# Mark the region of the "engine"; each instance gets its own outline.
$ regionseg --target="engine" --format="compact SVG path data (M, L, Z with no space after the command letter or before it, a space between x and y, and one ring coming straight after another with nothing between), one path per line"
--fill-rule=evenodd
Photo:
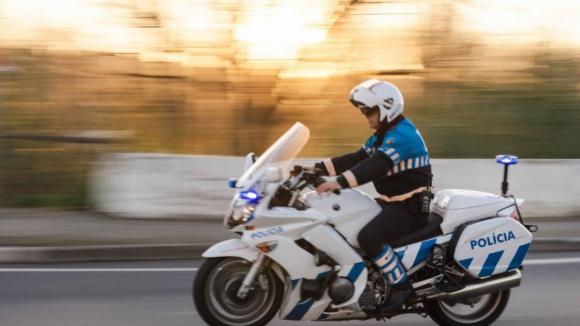
M358 301L359 305L363 311L372 311L376 309L376 306L382 304L386 299L389 288L381 274L371 262L367 261L368 278L366 286Z

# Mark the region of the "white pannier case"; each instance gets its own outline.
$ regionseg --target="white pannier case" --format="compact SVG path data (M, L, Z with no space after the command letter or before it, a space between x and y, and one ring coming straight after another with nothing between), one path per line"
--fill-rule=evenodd
M531 233L522 225L518 222L508 217L497 217L468 225L459 236L456 245L454 255L455 260L471 275L479 278L483 278L513 270L520 267L530 247L532 239Z

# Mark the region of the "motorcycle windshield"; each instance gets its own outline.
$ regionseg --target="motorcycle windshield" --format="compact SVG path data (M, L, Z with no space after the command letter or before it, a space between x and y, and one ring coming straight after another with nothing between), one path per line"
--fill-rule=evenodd
M268 167L276 167L281 169L285 179L289 176L289 168L293 161L308 141L310 133L309 129L299 122L297 122L268 149L256 161L238 180L239 184L244 185L264 169Z

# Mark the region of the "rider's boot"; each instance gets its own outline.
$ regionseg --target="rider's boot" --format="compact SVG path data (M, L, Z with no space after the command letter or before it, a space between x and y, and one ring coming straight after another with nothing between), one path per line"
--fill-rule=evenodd
M385 313L395 311L401 308L403 304L415 298L416 296L414 289L410 281L406 280L401 283L397 285L391 286L391 294L388 299L385 303L381 305L380 309L381 313Z
M414 299L416 295L413 286L407 279L407 275L399 261L397 256L389 245L385 245L385 249L377 257L373 258L374 263L378 266L381 271L383 276L388 282L391 287L391 294L384 304L381 305L380 310L382 313L391 312L401 308L403 304L409 300Z

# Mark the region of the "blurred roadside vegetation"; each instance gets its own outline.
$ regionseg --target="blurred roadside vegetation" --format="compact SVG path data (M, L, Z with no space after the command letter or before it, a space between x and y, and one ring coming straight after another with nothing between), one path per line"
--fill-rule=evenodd
M574 52L547 48L538 50L523 57L503 56L496 60L501 67L496 69L465 64L470 45L462 44L453 54L424 52L424 69L412 70L356 72L323 78L280 80L279 71L251 72L236 68L187 70L175 63L142 62L132 57L103 54L40 52L13 48L11 58L22 70L17 72L3 72L0 76L0 132L11 133L90 137L109 137L115 141L108 144L73 143L0 138L0 205L20 207L85 207L86 176L91 163L103 152L141 152L198 155L219 155L242 156L252 151L259 155L297 120L311 128L311 140L300 157L329 157L356 150L371 133L362 117L348 102L349 91L356 84L370 78L377 78L393 82L400 87L405 97L406 115L419 127L433 158L489 158L506 153L524 158L555 159L580 158L580 147L576 138L580 133L580 56ZM301 88L313 88L316 94L302 95ZM510 57L515 65L510 71Z
M577 138L580 133L580 59L571 53L552 50L539 51L531 57L527 68L508 75L470 76L470 70L440 67L436 61L420 71L377 72L365 74L330 77L321 84L317 81L296 81L281 83L275 72L258 75L238 73L237 80L205 81L196 78L196 72L183 72L178 65L167 63L143 63L133 59L107 55L87 55L34 53L28 50L14 50L11 57L23 70L3 74L0 83L2 101L0 121L1 129L7 133L107 137L117 140L107 144L95 144L9 139L1 139L1 204L7 206L52 207L85 207L85 180L90 165L102 152L143 152L200 155L222 155L241 156L251 151L260 154L294 122L301 121L311 129L311 140L300 157L330 157L357 149L371 133L359 113L350 106L347 99L351 87L368 78L380 78L398 84L406 96L406 114L420 129L433 158L491 158L500 153L514 154L522 158L580 158L580 149ZM317 97L277 96L280 87L287 87L286 95L303 83L321 88ZM219 71L198 71L199 74L219 74Z
M580 7L572 0L564 1L556 7L539 0L519 4L485 0L454 1L279 1L141 1L131 0L91 1L69 0L62 3L70 14L63 20L61 10L46 1L0 1L0 134L0 205L38 207L86 207L86 180L90 165L98 159L100 153L123 152L242 156L252 151L259 155L297 120L310 128L311 138L300 157L329 157L356 150L371 134L365 121L347 100L352 87L371 77L394 82L405 95L405 113L420 129L433 158L491 158L504 152L524 158L580 158L580 148L575 137L580 134L580 61L577 12ZM5 135L34 135L28 139L9 138ZM3 69L7 61L20 69ZM103 140L107 142L78 142L83 139Z

